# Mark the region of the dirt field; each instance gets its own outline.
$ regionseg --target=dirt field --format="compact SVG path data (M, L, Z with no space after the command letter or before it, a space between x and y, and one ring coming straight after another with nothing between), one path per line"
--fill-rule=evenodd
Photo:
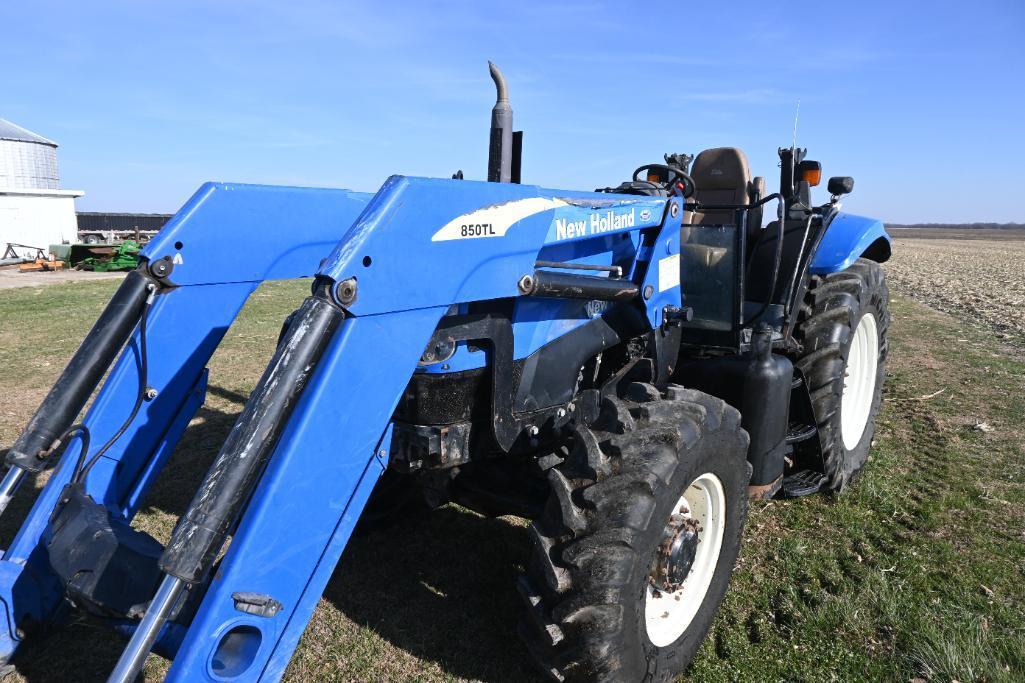
M907 238L914 239L945 239L968 240L1003 241L1016 241L1025 240L1025 229L968 229L962 230L954 229L916 228L886 228L893 238L903 239Z
M734 580L716 624L687 675L689 681L979 681L1001 683L1025 680L1025 367L1019 352L983 328L895 294L885 401L870 462L856 487L838 497L818 496L753 506ZM521 606L513 583L529 550L523 519L488 519L449 505L432 514L350 542L285 675L289 683L331 681L538 681L515 632ZM165 541L267 362L282 319L300 300L308 286L290 283L265 286L254 295L212 360L209 396L136 520L136 526ZM11 444L115 288L117 282L92 282L0 291L0 366L18 371L0 375L0 446ZM84 619L52 625L26 642L15 661L17 672L3 682L104 681L125 643L117 635ZM930 248L958 249L941 244L899 244L892 274L899 291L929 291L928 283L910 272L919 259L949 276ZM0 548L8 543L33 500L32 486L26 486L0 521ZM147 663L146 680L159 680L170 664L154 654Z
M119 279L124 277L126 273L102 273L98 272L69 270L54 272L19 272L16 267L5 267L0 269L0 290L24 287L32 287L71 282L79 282L100 280Z
M1018 343L1025 343L1025 231L999 231L908 230L895 232L894 256L886 266L892 289L907 294L940 310L963 315L989 325L1003 338Z

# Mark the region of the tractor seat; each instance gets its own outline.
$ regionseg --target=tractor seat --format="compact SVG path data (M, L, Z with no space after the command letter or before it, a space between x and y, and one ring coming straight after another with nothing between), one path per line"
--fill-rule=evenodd
M765 181L761 176L752 179L747 158L744 152L738 148L723 147L705 150L698 154L690 171L696 187L694 198L698 203L711 205L722 204L745 205L758 201L765 193ZM688 213L689 225L732 225L736 223L735 212L727 209ZM762 220L762 206L749 210L747 215L748 239L753 240L761 230Z

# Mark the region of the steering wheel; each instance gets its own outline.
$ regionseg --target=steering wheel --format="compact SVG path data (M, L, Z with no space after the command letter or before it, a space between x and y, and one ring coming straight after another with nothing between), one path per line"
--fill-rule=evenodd
M666 186L670 189L678 189L684 198L688 198L692 196L696 189L696 185L693 179L689 175L678 169L664 164L653 163L641 166L634 171L633 180L640 182L652 182L645 178L640 178L641 173L646 171L653 170L664 172L670 178Z

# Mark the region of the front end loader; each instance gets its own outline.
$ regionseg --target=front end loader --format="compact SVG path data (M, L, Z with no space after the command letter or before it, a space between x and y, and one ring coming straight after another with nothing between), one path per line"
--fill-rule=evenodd
M0 659L16 665L19 645L74 615L84 615L129 637L110 682L134 682L151 650L172 659L169 681L278 681L357 523L388 520L412 498L432 507L455 502L488 515L515 514L529 519L532 543L517 588L526 602L521 630L526 652L554 680L667 681L685 668L712 624L735 563L749 500L799 496L847 487L867 459L882 389L888 320L886 286L879 263L889 258L890 242L880 222L840 212L840 197L854 188L850 177L832 178L826 203L811 202L822 168L795 147L780 149L780 186L771 195L737 148L718 148L642 166L620 186L590 192L546 189L520 183L523 134L513 131L507 84L492 65L499 98L492 115L488 182L392 176L377 193L206 183L151 241L8 454L0 510L28 476L50 469L49 478L0 562ZM311 295L285 323L274 356L166 544L132 527L133 519L206 395L208 360L247 299L264 280L312 277ZM222 255L243 242L248 248L229 259ZM766 206L776 214L763 228Z

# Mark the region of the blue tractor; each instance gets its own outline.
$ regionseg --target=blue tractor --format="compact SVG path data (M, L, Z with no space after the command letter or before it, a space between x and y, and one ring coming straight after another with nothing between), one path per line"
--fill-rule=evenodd
M717 148L641 166L626 183L592 192L547 189L520 183L521 133L514 132L505 81L492 66L499 97L492 114L488 182L391 176L375 195L336 190L207 183L151 241L9 453L0 506L5 507L26 476L50 469L49 479L0 561L0 658L11 664L23 640L42 636L46 626L80 614L108 625L130 639L109 681L132 683L152 650L171 658L170 681L266 681L280 678L357 522L383 522L414 499L434 507L452 501L487 515L513 514L532 519L530 555L517 587L526 605L520 631L530 656L555 680L666 681L683 671L712 625L737 557L749 501L842 490L867 462L884 376L889 316L882 263L891 251L881 222L840 212L840 197L853 189L851 177L830 178L827 202L811 201L822 167L795 147L780 149L780 188L769 194L738 148ZM208 360L248 297L264 280L312 277L311 294L284 325L276 352L166 544L130 524L205 396ZM225 259L231 244L251 246ZM763 227L766 206L776 217Z

